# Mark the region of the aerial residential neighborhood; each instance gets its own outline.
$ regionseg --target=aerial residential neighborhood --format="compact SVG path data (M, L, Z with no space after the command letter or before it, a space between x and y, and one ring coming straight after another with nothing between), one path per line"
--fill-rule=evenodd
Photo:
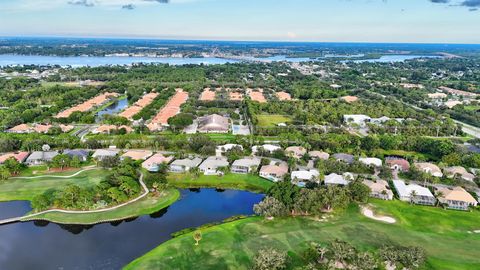
M0 2L0 270L49 269L108 270L192 269L313 270L333 269L358 270L480 270L480 2L475 0L360 0L298 1L246 0L5 0Z

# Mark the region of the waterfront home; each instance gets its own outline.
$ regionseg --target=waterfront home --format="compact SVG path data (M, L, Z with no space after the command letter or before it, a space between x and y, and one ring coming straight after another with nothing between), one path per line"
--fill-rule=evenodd
M416 168L418 170L422 172L427 173L435 177L442 177L443 175L442 171L440 169L437 165L430 163L422 162L424 163L414 163L414 165Z
M89 155L89 151L87 150L78 149L70 150L66 149L68 150L64 150L63 153L65 155L67 155L72 158L77 157L80 161L84 162L87 161Z
M353 163L355 158L354 157L353 155L342 153L336 153L338 154L334 154L333 157L336 161L341 162L348 163L346 164L351 164Z
M348 185L350 181L344 175L340 175L335 173L331 173L333 174L326 175L324 181L325 185L329 186L332 185L339 185L344 186Z
M242 174L246 174L257 171L257 170L260 165L261 161L259 158L253 157L247 157L234 161L231 167L231 172L234 173Z
M435 205L436 201L435 197L433 195L428 188L423 187L416 184L405 184L405 182L401 180L393 180L393 183L398 195L399 195L400 200L422 205Z
M301 187L305 186L307 182L314 182L319 183L319 175L320 175L319 171L315 169L310 169L312 170L304 170L292 171L291 174L291 179L292 183L297 185Z
M259 151L260 150L266 151L267 152L272 153L278 150L282 150L282 148L280 146L268 144L263 144L265 145L257 146L253 146L252 148L252 152L253 154L257 154Z
M361 127L364 127L366 124L367 123L371 121L371 119L369 116L365 115L344 115L343 118L345 124L349 125L353 124L357 125Z
M328 160L330 158L330 154L326 153L327 152L317 151L312 151L308 152L309 157L314 160Z
M300 146L290 146L292 147L287 147L285 150L286 155L297 159L301 159L307 152L307 151L304 147Z
M131 158L131 159L136 161L139 160L145 160L153 155L153 152L149 150L128 150L128 151L124 153L121 157L122 160L126 158Z
M54 157L60 154L56 151L34 151L36 152L32 152L30 156L26 159L25 163L29 165L41 165L52 161Z
M371 167L382 167L383 163L381 159L377 158L359 158L359 162L363 163L363 164L368 166Z
M177 159L170 164L169 169L171 172L180 173L187 172L191 170L192 168L196 168L201 164L202 160L202 159L198 157L193 158Z
M376 198L384 200L393 200L393 193L389 188L389 187L388 183L384 180L378 180L374 181L368 180L364 180L363 183L364 184L369 187L371 191L370 193L370 197Z
M2 164L7 160L11 158L13 158L19 162L20 163L26 162L25 161L29 155L29 153L27 152L13 152L11 153L6 153L0 156L0 164Z
M233 149L238 149L243 151L243 146L238 144L224 144L226 145L221 145L216 147L216 155L219 156L220 156Z
M468 210L469 207L476 207L478 203L472 195L460 187L449 188L445 187L437 188L436 192L439 202L445 205L450 209L461 210Z
M387 157L385 161L389 168L395 171L397 171L408 172L410 168L410 164L409 163L406 159L400 158L391 157Z
M150 172L158 172L160 169L160 165L163 164L168 164L174 159L172 156L166 157L162 154L158 153L152 156L142 163L142 167Z
M91 157L98 161L102 161L104 159L108 157L116 157L119 153L120 151L116 149L97 149Z
M198 126L197 131L201 133L228 133L230 129L230 122L229 118L216 114L212 114L214 115L210 115L198 118Z
M266 165L262 166L259 173L260 177L267 179L274 182L278 182L283 180L286 174L288 174L288 165L284 162L279 162L275 164Z
M212 157L208 157L205 161L203 161L199 167L200 171L206 175L221 175L222 173L219 169L223 167L228 167L229 165L228 159L224 157L210 156Z
M461 177L464 180L468 181L473 182L475 175L472 175L474 174L468 172L464 167L458 166L454 166L452 167L448 167L444 169L444 171L445 175L449 178L455 178L453 177L457 176Z

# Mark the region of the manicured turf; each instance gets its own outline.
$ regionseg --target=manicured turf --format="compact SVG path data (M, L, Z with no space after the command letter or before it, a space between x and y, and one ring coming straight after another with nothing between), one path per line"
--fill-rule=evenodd
M108 171L100 169L85 171L74 177L70 178L62 178L46 177L30 179L12 178L8 180L0 181L0 201L23 200L30 200L37 195L41 194L50 189L58 189L71 184L75 184L79 186L89 186L97 184L103 180L109 173ZM71 175L75 173L76 172L72 171L53 174L50 175L60 176Z
M287 116L283 115L265 115L261 114L263 115L257 115L258 124L256 124L260 127L274 127L281 123L287 123L291 122L291 118Z
M467 232L480 229L480 212L476 211L471 213L448 211L437 208L414 206L398 201L393 202L373 201L372 203L378 211L398 219L396 224L387 224L371 220L361 215L357 206L353 205L345 212L336 214L325 221L319 221L307 218L288 218L269 221L255 217L216 226L202 230L203 238L196 247L191 233L175 238L163 244L125 267L127 270L136 269L249 269L253 257L261 248L270 247L287 251L292 259L291 267L302 265L302 254L308 241L328 242L337 238L347 241L361 250L373 250L387 244L396 244L404 246L421 246L427 250L428 260L423 269L480 269L480 259L478 247L480 247L480 235Z
M172 173L168 175L168 180L171 185L181 188L217 188L228 189L247 190L257 192L265 192L274 184L267 180L263 179L256 175L228 174L222 177L218 176L208 176L202 175L196 178L189 174L176 174Z
M48 213L35 217L57 223L68 224L80 224L84 225L100 223L100 222L107 221L120 220L154 213L174 203L180 196L180 192L176 189L170 189L163 192L161 196L150 195L136 202L117 209L112 211L97 213L74 214L56 213Z

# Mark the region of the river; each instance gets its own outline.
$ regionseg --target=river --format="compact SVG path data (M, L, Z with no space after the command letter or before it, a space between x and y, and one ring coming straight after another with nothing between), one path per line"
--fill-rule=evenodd
M161 63L173 65L200 64L210 65L215 64L237 63L241 60L228 59L212 57L206 58L166 58L144 57L122 57L118 56L104 57L88 57L84 56L72 57L46 56L26 55L0 55L0 67L12 65L58 65L64 67L70 66L73 67L83 67L87 66L94 67L110 65L130 65L136 63ZM431 58L440 56L416 55L385 55L377 59L352 60L342 61L343 62L351 61L358 62L397 62L424 57ZM314 59L308 58L289 58L283 55L260 58L245 57L246 60L265 62L298 62L321 61L327 58L318 58Z
M151 250L160 244L171 238L171 233L212 222L218 222L235 215L248 215L252 214L253 205L262 199L264 195L242 191L206 189L193 190L181 190L182 198L168 208L149 216L145 216L122 222L102 224L91 226L69 226L43 222L16 223L0 226L0 269L16 270L33 269L41 270L46 269L94 269L118 269ZM28 209L28 202L5 203L15 213L24 213ZM1 207L4 203L0 203L0 209L7 209Z

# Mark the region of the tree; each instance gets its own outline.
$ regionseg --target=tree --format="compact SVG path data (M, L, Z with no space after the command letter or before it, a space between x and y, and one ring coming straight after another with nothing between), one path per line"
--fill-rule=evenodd
M253 209L255 213L255 214L266 217L274 217L283 216L287 214L288 213L286 208L284 204L278 200L272 197L271 197L266 196L260 203L254 205Z
M78 156L74 156L71 160L70 162L70 166L74 168L80 168L81 166L81 161L79 157Z
M191 169L190 167L189 173L196 179L198 179L200 177L201 173L200 169L197 167L192 167Z
M9 171L10 173L15 175L19 173L23 166L18 160L13 157L11 157L6 160L5 159L4 165Z
M350 198L354 201L356 202L363 203L367 202L371 191L369 187L364 184L359 180L355 180L355 181L349 183L348 188L350 194Z
M357 254L355 259L354 264L357 268L357 269L366 270L373 270L378 268L378 262L376 258L370 253L369 252L366 252Z
M276 199L284 204L289 211L292 209L295 202L296 198L300 191L300 189L298 186L294 185L289 181L284 181L276 183L268 190L267 195Z
M51 207L51 202L49 198L50 197L45 194L41 194L34 197L33 198L31 204L32 208L36 211L42 211L46 210Z
M348 243L347 242L336 239L330 245L331 256L333 257L335 261L341 263L344 267L355 258L356 254L356 252L355 248Z
M193 124L193 114L181 113L177 115L168 119L168 123L173 130L175 131L183 129L188 126L192 124Z
M107 156L105 157L104 157L99 161L99 165L104 168L113 168L117 166L118 166L119 160L119 158L115 156L116 157Z
M274 249L263 249L258 251L257 255L255 256L254 261L253 269L258 270L275 270L283 269L287 268L288 256L286 252L281 252Z
M201 231L198 230L194 232L193 237L196 242L195 245L198 246L199 244L199 240L200 242L202 238L202 234Z
M11 175L10 171L4 166L0 166L0 179L3 180L7 180Z
M56 168L61 168L62 172L64 169L64 168L70 166L71 158L70 156L63 154L61 154L54 157L51 162L51 167Z
M380 178L384 179L389 180L393 178L393 176L391 168L384 164L380 169L379 176Z

